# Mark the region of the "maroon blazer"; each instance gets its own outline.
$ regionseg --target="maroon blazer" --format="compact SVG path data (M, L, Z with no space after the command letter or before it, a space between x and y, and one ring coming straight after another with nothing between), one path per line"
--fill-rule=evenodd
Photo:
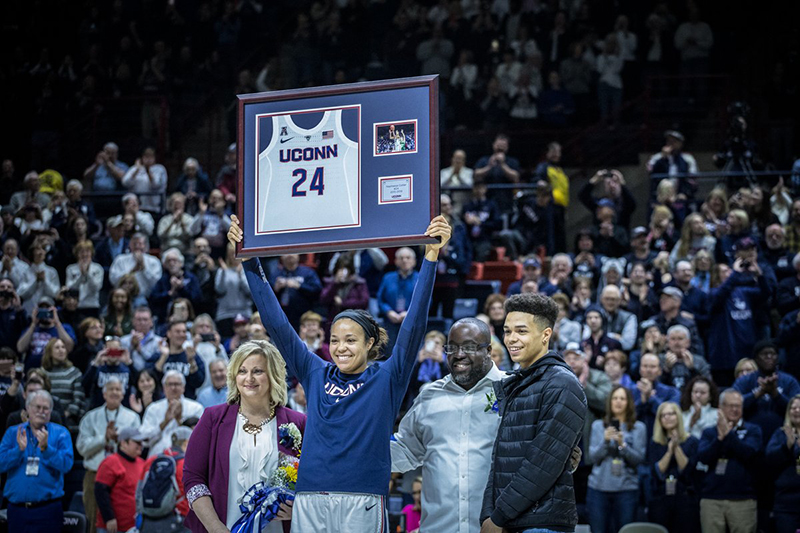
M238 419L239 406L226 404L206 408L192 434L185 455L183 482L187 494L194 493L207 494L202 486L208 487L217 516L225 524L227 520L227 509L230 448ZM305 415L284 407L277 407L275 414L277 426L287 423L294 423L303 434L307 420ZM184 525L196 533L205 533L206 530L193 511L189 511ZM279 451L288 455L297 456L296 450L286 448L278 442ZM284 533L290 532L290 522L283 522Z

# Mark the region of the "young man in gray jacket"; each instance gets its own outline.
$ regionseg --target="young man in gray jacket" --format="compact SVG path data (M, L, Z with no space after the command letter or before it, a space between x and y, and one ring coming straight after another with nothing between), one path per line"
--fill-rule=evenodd
M481 533L523 533L529 530L571 532L578 523L572 476L569 465L571 451L581 437L587 405L583 388L575 375L559 354L548 349L553 326L558 314L557 304L550 298L539 294L520 294L507 299L504 342L513 361L519 363L520 369L501 382L494 384L501 420L492 456L492 466L484 496L481 518Z

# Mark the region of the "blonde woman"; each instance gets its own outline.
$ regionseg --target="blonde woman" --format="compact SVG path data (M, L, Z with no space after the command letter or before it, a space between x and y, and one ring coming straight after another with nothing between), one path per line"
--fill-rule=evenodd
M238 501L254 483L268 480L273 471L279 466L279 453L298 458L301 444L294 439L280 439L281 428L294 426L302 435L305 428L306 416L285 407L287 400L285 363L277 349L267 341L250 341L241 345L231 356L227 371L228 399L224 404L207 408L193 431L186 453L183 482L191 509L184 524L193 531L228 532L242 515ZM261 531L265 533L289 532L288 522L283 526L281 522L291 518L291 505L284 504L274 521Z
M664 525L669 531L695 532L699 530L699 504L695 495L689 491L695 458L699 443L698 439L690 435L685 429L680 408L675 402L664 402L658 407L650 449L651 457L656 460L653 466L653 476L652 497L648 510L649 521Z
M777 477L775 481L775 498L773 510L777 533L793 533L800 528L800 510L797 506L797 502L800 497L800 483L798 483L798 466L800 462L800 401L800 395L796 395L788 403L783 427L776 429L766 447L765 459L768 464L775 469Z
M675 241L674 236L673 215L670 209L664 206L659 205L654 207L651 217L650 224L650 232L647 239L650 243L651 250L658 252L670 252L674 246Z
M701 215L694 213L686 217L683 224L680 238L670 253L670 265L673 269L677 263L682 260L692 261L696 254L702 250L713 254L716 243L716 239L711 235L706 227Z
M750 218L746 211L742 209L732 209L727 216L727 233L718 238L715 248L715 262L720 263L732 264L735 257L734 246L737 241L742 238L751 236L751 229Z
M704 222L708 230L717 237L723 234L727 228L727 216L729 207L727 195L723 187L715 187L708 195L705 202L701 205L701 212L704 218Z

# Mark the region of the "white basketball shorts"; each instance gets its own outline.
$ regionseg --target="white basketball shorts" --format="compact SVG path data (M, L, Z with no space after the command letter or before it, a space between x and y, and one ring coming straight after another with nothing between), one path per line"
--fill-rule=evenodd
M309 492L297 493L293 508L291 533L388 533L388 522L385 496L365 494Z

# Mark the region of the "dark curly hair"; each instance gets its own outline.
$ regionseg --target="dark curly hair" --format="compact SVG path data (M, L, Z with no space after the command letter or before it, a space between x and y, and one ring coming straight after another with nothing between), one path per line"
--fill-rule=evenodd
M688 411L692 405L692 391L694 384L700 382L708 384L710 395L710 403L711 407L716 408L718 407L719 389L713 381L703 376L699 375L691 379L683 388L680 401L680 406L683 411Z
M520 312L530 314L534 316L534 320L542 329L554 327L558 314L558 306L552 298L541 294L519 294L511 296L505 303L505 310L507 314L513 312Z

